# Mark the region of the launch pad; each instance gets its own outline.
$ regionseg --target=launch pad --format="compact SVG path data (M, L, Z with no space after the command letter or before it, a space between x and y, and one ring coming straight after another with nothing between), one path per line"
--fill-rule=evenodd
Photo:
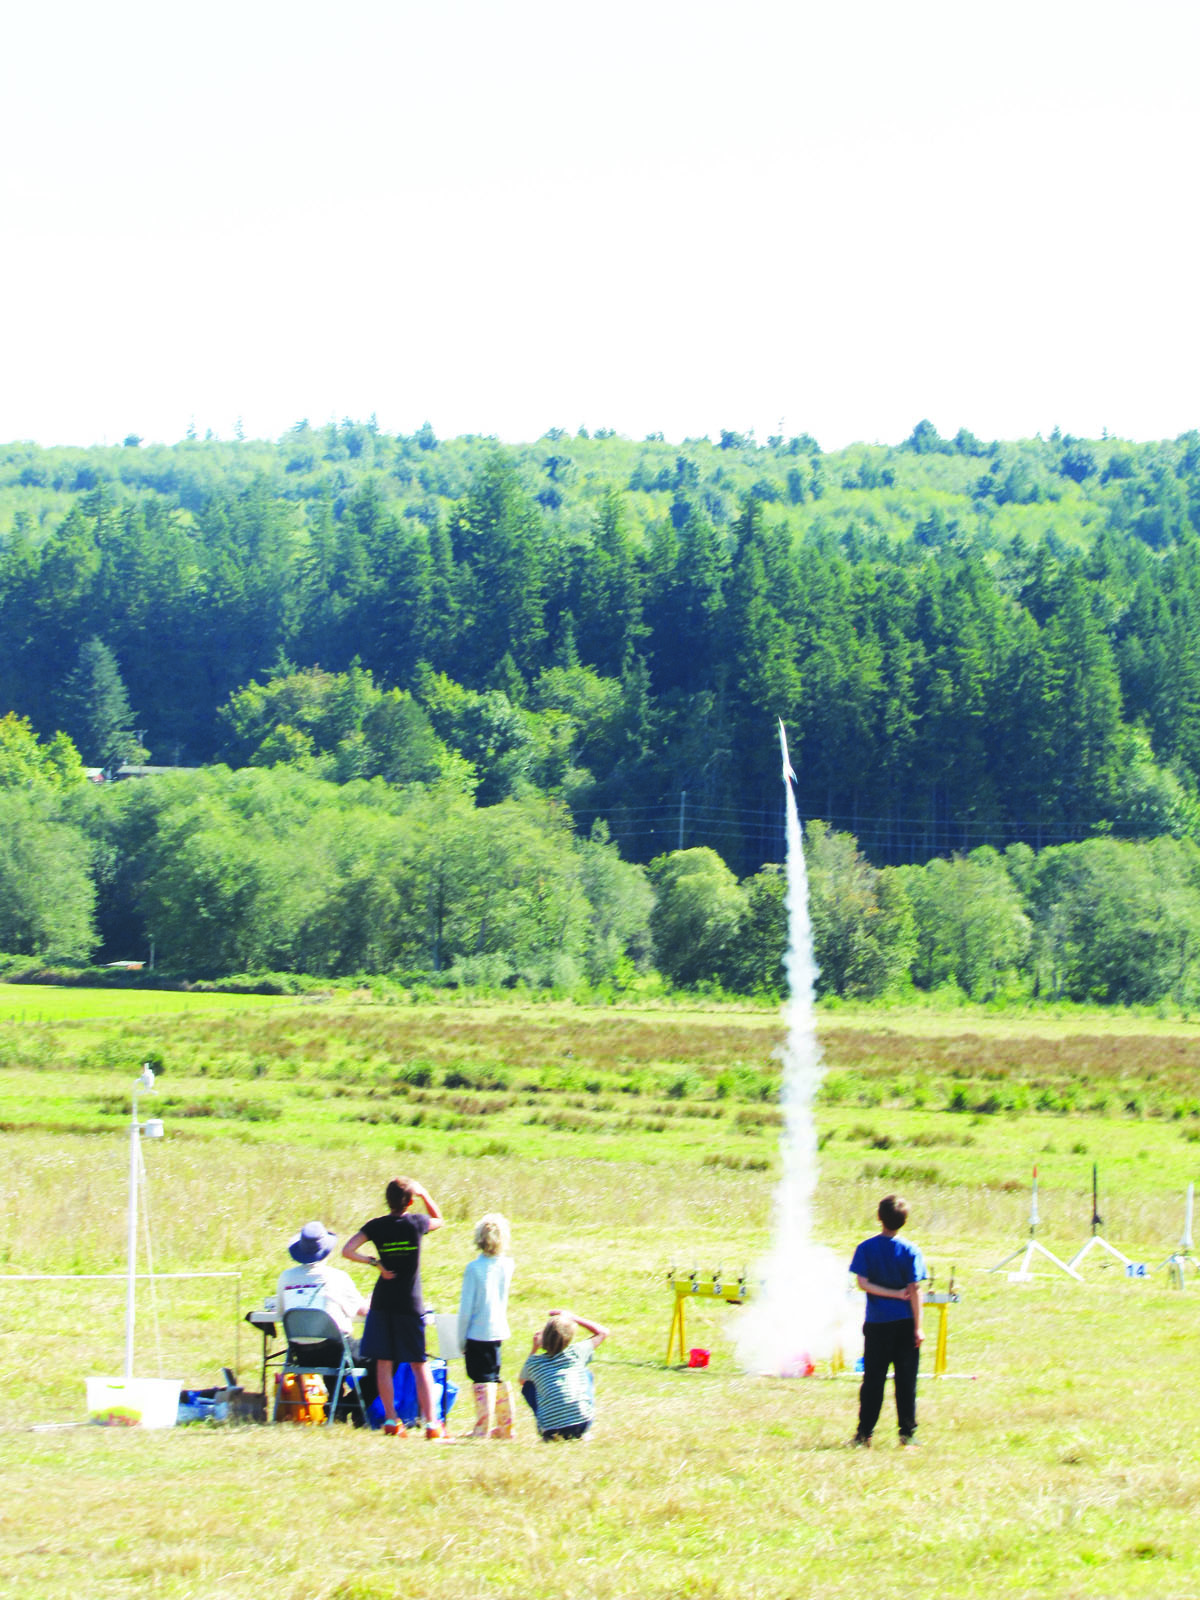
M665 1277L673 1298L672 1315L664 1365L671 1366L673 1353L677 1347L679 1364L687 1363L689 1357L686 1328L686 1307L689 1301L702 1299L722 1301L731 1305L743 1305L752 1301L761 1285L755 1284L744 1267L735 1277L725 1273L720 1268L683 1270L671 1265ZM939 1314L932 1377L948 1376L948 1309L961 1301L952 1276L947 1290L934 1291L932 1283L922 1296L922 1304L933 1308ZM848 1370L844 1353L838 1349L827 1361L815 1362L807 1358L780 1376L808 1376L822 1368L825 1376L836 1376Z

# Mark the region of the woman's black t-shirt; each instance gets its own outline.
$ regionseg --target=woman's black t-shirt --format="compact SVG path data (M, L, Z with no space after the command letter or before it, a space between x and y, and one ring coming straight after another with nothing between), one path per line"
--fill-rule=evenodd
M381 1310L421 1315L424 1310L420 1277L420 1261L421 1241L430 1228L431 1219L427 1214L407 1212L399 1216L391 1214L373 1219L360 1230L376 1247L383 1266L395 1276L391 1279L378 1276L370 1305Z

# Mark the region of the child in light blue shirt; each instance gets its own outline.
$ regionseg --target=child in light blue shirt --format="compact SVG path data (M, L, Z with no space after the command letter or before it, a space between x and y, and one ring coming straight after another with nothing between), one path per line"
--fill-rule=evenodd
M479 1254L468 1264L463 1276L458 1317L458 1337L464 1356L467 1374L474 1386L477 1415L472 1437L491 1437L496 1426L495 1417L497 1388L501 1380L501 1345L510 1333L507 1312L508 1295L515 1263L508 1254L510 1235L508 1220L500 1213L488 1213L477 1223L474 1238Z

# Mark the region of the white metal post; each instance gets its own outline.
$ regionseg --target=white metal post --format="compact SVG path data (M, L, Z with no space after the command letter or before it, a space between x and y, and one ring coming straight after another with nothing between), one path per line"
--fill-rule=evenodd
M138 1118L138 1088L152 1089L154 1085L154 1073L147 1063L133 1087L132 1112L130 1128L130 1150L127 1249L127 1288L126 1303L124 1375L126 1379L132 1379L136 1302L136 1266L139 1164L140 1160L140 1126Z

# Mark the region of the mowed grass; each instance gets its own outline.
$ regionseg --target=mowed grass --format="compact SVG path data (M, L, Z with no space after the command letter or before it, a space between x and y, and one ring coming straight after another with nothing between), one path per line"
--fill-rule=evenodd
M65 985L0 984L0 1021L29 1025L68 1020L118 1020L127 1018L277 1006L285 1002L274 996L167 990L120 989L98 989Z
M0 1274L122 1270L129 1087L144 1058L163 1072L142 1112L164 1116L168 1137L145 1148L155 1265L162 1271L240 1272L243 1278L164 1282L139 1292L138 1370L209 1385L225 1362L256 1384L258 1340L234 1315L273 1288L289 1235L311 1215L345 1235L379 1208L383 1182L396 1170L414 1169L444 1205L450 1224L426 1246L426 1294L451 1309L477 1215L496 1206L512 1217L516 1258L510 1374L548 1307L564 1303L601 1318L614 1333L596 1361L602 1421L586 1446L540 1447L528 1423L513 1445L400 1443L347 1430L191 1427L161 1434L31 1426L79 1419L86 1373L120 1370L123 1300L121 1281L1 1284L0 1596L228 1596L376 1600L405 1596L899 1596L918 1586L948 1595L1184 1596L1200 1593L1200 1402L1194 1381L1200 1281L1175 1293L1161 1271L1137 1282L1090 1256L1082 1286L1050 1275L1019 1285L984 1270L1023 1243L1031 1165L1039 1164L1043 1242L1066 1258L1089 1236L1092 1161L1100 1165L1105 1236L1134 1258L1156 1265L1179 1240L1185 1187L1200 1166L1200 1042L1189 1025L1020 1028L975 1017L958 1032L839 1011L824 1029L828 1074L820 1108L819 1236L847 1258L883 1191L902 1188L940 1285L953 1270L963 1299L950 1313L950 1379L921 1383L922 1449L897 1450L887 1409L872 1453L848 1452L857 1395L854 1379L774 1380L741 1374L728 1341L739 1311L704 1300L689 1304L688 1342L712 1349L706 1371L665 1368L669 1265L750 1269L767 1242L778 1157L778 1018L755 1008L622 1012L561 1006L280 1004L269 1010L0 1026L0 1101L6 1201L0 1220ZM455 1416L466 1431L471 1399L464 1391Z

